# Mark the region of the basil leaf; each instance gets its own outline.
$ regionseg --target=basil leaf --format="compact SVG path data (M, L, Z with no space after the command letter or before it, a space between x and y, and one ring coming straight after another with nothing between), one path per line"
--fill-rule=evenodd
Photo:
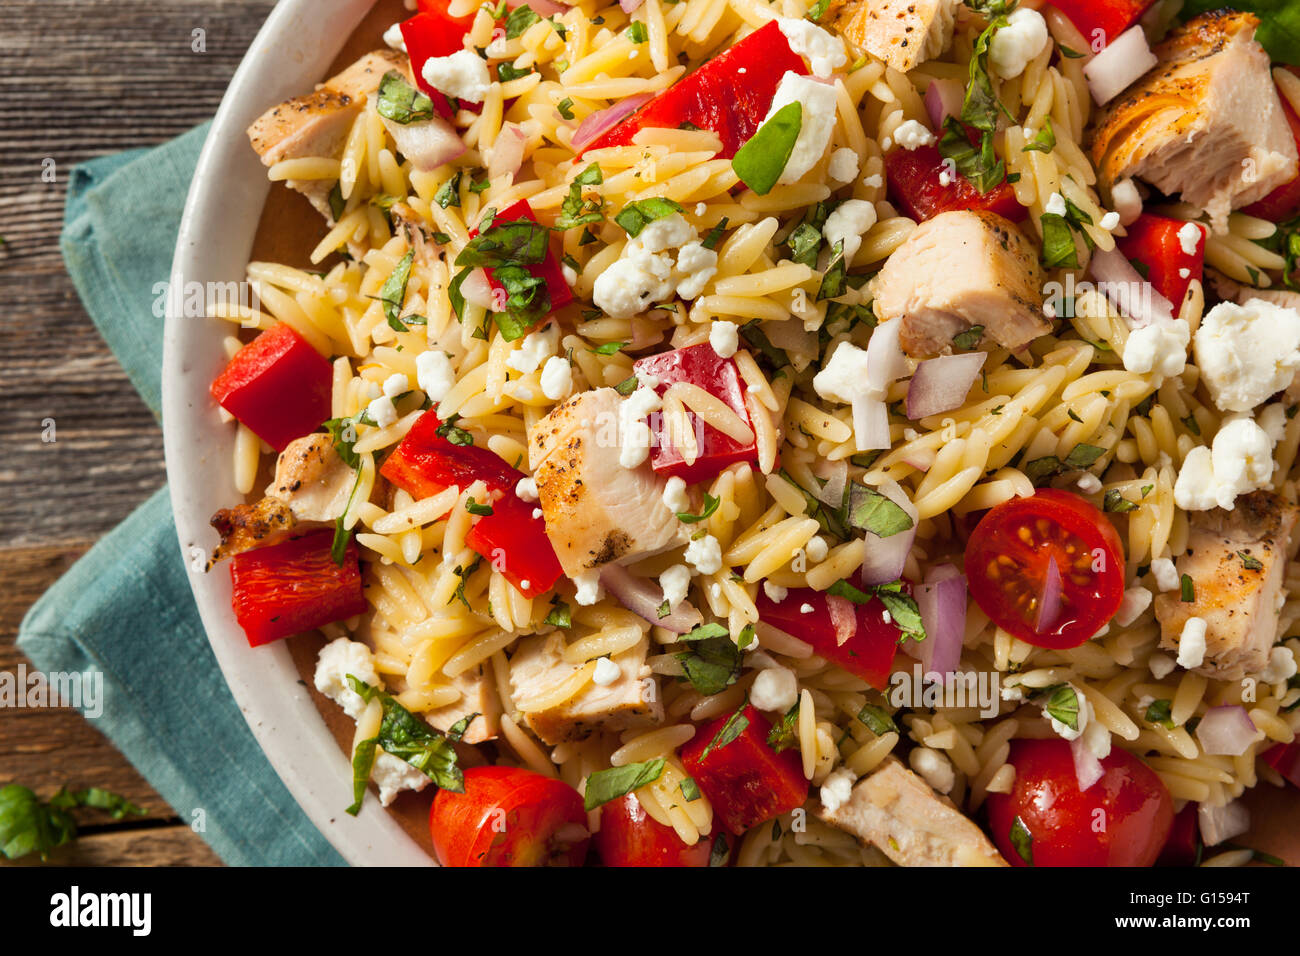
M864 705L857 715L857 719L864 723L872 733L879 737L891 732L900 733L899 728L889 713L881 707L868 703Z
M477 516L489 516L493 515L493 508L489 505L476 502L474 497L470 496L467 500L465 506L466 511Z
M915 522L904 509L883 494L857 482L850 482L847 521L855 529L873 534L880 538L886 538L912 528Z
M367 703L378 698L384 710L376 743L388 754L404 761L430 778L439 788L458 793L464 792L463 774L457 763L457 755L447 738L433 729L405 708L391 695L349 674L347 679L353 690Z
M408 125L412 123L431 119L435 114L432 100L425 94L409 84L399 71L394 70L385 74L379 85L376 104L376 110L381 116L401 125Z
M1147 722L1161 725L1171 730L1176 726L1172 718L1172 701L1168 699L1160 699L1152 702L1145 711L1144 718Z
M1014 820L1009 833L1010 841L1013 847L1024 862L1031 866L1034 866L1033 860L1032 845L1033 841L1032 836L1021 818L1017 815Z
M720 242L726 230L729 220L727 217L723 217L710 231L701 242L702 247L710 250L714 250Z
M1046 117L1043 128L1039 131L1031 142L1023 148L1022 152L1039 151L1046 153L1050 152L1056 147L1056 139L1053 128L1051 118Z
M728 627L716 622L699 625L679 638L680 641L689 642L702 641L719 637L729 637Z
M657 780L662 774L666 761L660 757L644 762L632 763L595 772L587 777L584 795L584 807L588 812Z
M1263 563L1245 551L1238 551L1237 554L1242 563L1243 568L1247 570L1262 570L1264 567Z
M720 498L705 493L705 503L704 508L700 514L696 515L688 513L680 512L676 514L677 518L682 522L688 524L696 523L706 519L716 512L720 504Z
M343 513L336 518L331 547L331 558L334 564L340 567L344 564L347 546L351 538L351 532L345 528L345 519L350 509L360 483L361 471L357 467L356 476Z
M472 434L466 430L457 426L456 422L460 419L460 414L454 414L436 428L435 434L439 437L446 439L451 444L462 447L473 445L474 441Z
M561 628L568 628L572 627L572 619L570 606L566 602L558 601L544 620L544 624Z
M909 638L917 642L926 639L927 635L918 606L913 598L899 591L887 590L888 586L877 586L875 590L876 596L882 601L894 623L900 630L899 644L903 643Z
M1111 489L1105 492L1103 503L1103 510L1112 513L1125 513L1137 510L1138 505L1122 496L1121 492L1117 489Z
M1066 467L1072 469L1087 469L1106 453L1105 448L1084 443L1079 443L1073 448L1064 461Z
M542 18L528 6L520 5L510 12L505 23L506 39L516 39L535 23L540 22Z
M953 346L961 350L968 351L976 349L982 340L985 329L984 325L974 325L952 337Z
M867 604L873 599L873 595L867 593L857 588L844 579L840 579L828 587L826 593L831 596L840 597L859 605Z
M712 750L724 748L740 736L749 725L749 720L745 713L749 700L745 700L723 725L701 754L700 759L703 760Z
M719 833L710 853L709 863L709 867L721 867L726 865L729 860L730 854L730 849L725 834Z
M1043 706L1045 712L1059 723L1073 731L1079 730L1079 714L1080 706L1077 693L1071 685L1066 684L1050 689L1051 693Z
M816 0L812 7L810 7L805 16L806 19L814 23L819 23L828 11L830 4L830 0Z
M786 238L786 244L791 251L791 258L794 262L815 268L819 251L823 241L822 233L809 223L803 222Z
M621 349L629 344L629 342L609 342L594 348L588 348L588 352L603 356L608 356L618 353Z
M363 804L366 791L376 757L377 737L372 737L357 743L351 762L353 778L353 803L345 809L349 814L354 816L358 814Z
M1043 232L1043 262L1049 268L1079 268L1079 261L1072 230L1063 216L1053 213L1044 213L1040 219Z
M686 677L695 689L706 696L717 694L734 683L739 676L742 664L741 651L731 639L725 628L721 628L723 636L713 636L703 639L691 639L692 650L676 654L676 658L682 666Z
M399 316L403 306L414 256L414 250L408 250L381 287L378 298L383 304L383 310L389 327L398 332L409 331Z
M843 239L836 241L833 247L833 254L825 272L816 297L816 301L835 298L844 294L847 265L843 252Z
M1005 163L997 157L993 144L992 132L983 132L979 147L972 145L964 126L953 117L948 117L944 124L944 131L939 139L938 148L941 156L953 162L958 173L971 183L982 195L1001 184L1005 178Z
M630 395L637 389L637 377L633 375L614 386L615 391L620 395L625 397Z
M465 300L461 289L464 282L472 271L472 267L466 266L458 272L449 284L448 291L449 301L458 321L463 321L465 309Z
M660 197L652 198L630 202L614 217L614 221L623 228L630 237L636 238L649 223L683 211L683 207L672 200Z
M497 74L499 82L505 83L531 74L535 72L531 67L522 69L515 67L513 63L504 62L497 65ZM571 114L566 117L566 119L573 119ZM571 106L571 100L568 101Z
M1180 578L1180 598L1182 603L1194 603L1196 599L1193 579L1189 575L1184 573Z
M648 32L645 23L641 21L632 21L625 32L629 40L634 44L641 44L647 42L648 38Z
M742 182L758 195L765 195L776 185L786 166L802 128L802 106L798 101L781 108L757 130L753 136L738 150L732 161L732 167Z
M346 201L343 197L341 191L341 183L336 182L328 195L328 202L332 218L337 222L341 218L346 206Z
M699 799L702 795L697 783L693 777L686 777L679 786L684 798L689 802L693 802Z
M350 418L342 417L329 420L323 423L323 427L328 431L332 438L334 448L339 457L349 468L356 470L360 464L360 457L354 450L354 446L357 440L356 426Z
M798 736L797 725L800 706L797 701L772 728L766 739L767 744L776 754L795 746L798 742Z
M494 269L492 278L503 287L507 294L505 313L494 313L494 320L503 337L508 341L513 341L527 334L552 309L547 281L519 265L508 265Z
M501 223L493 223L489 228L470 240L456 258L455 266L489 267L495 269L515 265L541 264L545 259L548 251L548 228L526 219Z
M461 206L459 190L463 175L463 170L459 170L444 183L435 194L434 201L442 208L457 207Z

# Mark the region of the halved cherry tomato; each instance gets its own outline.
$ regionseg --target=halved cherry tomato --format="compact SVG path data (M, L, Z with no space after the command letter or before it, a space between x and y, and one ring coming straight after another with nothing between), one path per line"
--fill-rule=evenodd
M901 631L888 615L883 603L877 598L855 608L856 632L843 643L839 643L825 593L808 588L790 589L782 602L774 602L765 591L760 591L756 603L761 620L810 644L818 655L835 663L848 672L883 690L888 683ZM910 594L911 586L904 582L904 592ZM809 613L802 613L805 606L813 608Z
M594 838L594 845L604 864L611 867L708 867L713 843L712 837L701 838L693 846L687 846L672 827L663 825L648 815L635 794L629 793L624 797L605 804L601 807L600 829Z
M989 821L994 840L1005 860L1016 866L1148 867L1156 861L1170 833L1174 818L1171 796L1160 778L1139 759L1116 746L1102 762L1103 776L1084 792L1079 789L1070 745L1064 740L1013 740L1009 760L1016 770L1012 793L988 795Z
M464 793L439 790L430 809L430 833L438 861L444 866L475 867L580 866L585 859L589 843L582 797L570 785L529 770L499 766L482 766L464 770Z
M1124 557L1119 536L1106 517L1081 497L1064 491L1043 488L1031 497L1013 499L990 510L971 534L964 563L972 598L994 623L1015 636L1035 646L1057 649L1076 647L1085 642L1115 615L1124 592Z

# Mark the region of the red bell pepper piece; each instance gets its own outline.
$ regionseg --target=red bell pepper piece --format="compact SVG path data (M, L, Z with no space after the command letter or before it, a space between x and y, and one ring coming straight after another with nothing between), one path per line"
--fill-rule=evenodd
M565 279L559 262L553 250L549 250L543 262L527 266L527 271L533 276L545 280L553 312L573 301L573 291ZM493 226L524 220L534 222L538 221L527 200L520 200L497 213L492 222ZM507 294L504 286L497 281L491 268L484 269L493 292L495 300L504 303ZM471 238L478 236L478 230L470 230ZM503 306L495 311L505 311Z
M639 359L633 365L637 376L651 375L659 379L655 392L661 397L673 383L682 382L698 385L727 404L752 429L752 422L745 406L745 389L734 361L720 357L709 343L703 343ZM691 484L713 478L729 465L741 461L757 462L757 442L742 444L697 419L693 413L687 412L695 431L699 454L694 464L688 464L674 445L660 415L652 416L652 432L656 437L651 456L652 469L665 477L676 476Z
M515 494L515 485L526 476L489 450L472 445L457 446L436 433L442 423L432 409L422 415L380 468L381 476L418 499L428 497L454 485L462 490L477 480L483 480L489 488L493 514L479 517L465 538L467 545L494 564L522 594L532 598L550 589L563 572L546 533L544 518L532 516L537 505L522 500Z
M1244 208L1245 213L1276 223L1286 222L1300 214L1300 174L1293 179L1277 187L1262 199ZM1284 114L1298 148L1300 150L1300 117L1292 108L1285 97L1281 97ZM1290 68L1292 72L1300 74L1300 69Z
M1091 45L1100 39L1104 45L1109 44L1140 19L1147 9L1153 5L1154 0L1052 0L1052 4L1065 14ZM1075 52L1086 53L1090 51L1082 50Z
M429 59L449 56L464 48L464 38L474 18L454 18L436 3L422 4L420 9L431 8L400 24L400 28L410 59L412 71L417 87L432 99L435 110L445 119L453 119L454 111L448 98L423 78L423 66Z
M725 715L704 726L681 751L681 761L710 801L716 816L729 831L739 836L751 827L801 806L807 798L809 785L803 774L801 754L793 748L777 753L766 742L772 726L752 704L742 710L746 726L731 742L721 745L713 743L734 715Z
M1260 755L1262 760L1276 771L1295 787L1300 788L1300 742L1294 742L1287 744L1277 744Z
M678 129L687 123L717 133L723 143L718 157L730 159L755 133L765 117L781 79L787 71L806 76L808 70L802 58L792 51L778 24L773 21L752 33L730 48L704 64L589 144L583 151L629 145L637 132L644 128Z
M354 541L349 540L342 565L335 564L331 555L333 531L324 530L236 555L231 561L232 603L237 620L246 633L250 646L258 646L363 613L367 609L358 562L359 552Z
M889 195L894 204L908 217L921 222L945 212L965 209L992 212L1016 222L1026 219L1029 211L1017 201L1013 188L1005 180L987 193L982 193L965 177L953 170L948 174L955 179L945 185L939 177L945 170L945 164L937 146L929 145L912 150L897 148L886 154L884 159Z
M213 382L210 391L216 401L277 451L281 451L293 440L316 430L331 414L332 369L330 363L288 325L278 323L241 348Z
M888 684L901 631L888 617L883 603L877 598L855 607L856 632L841 645L837 641L837 632L831 617L826 594L809 588L791 589L783 601L776 603L762 590L755 603L761 620L811 645L816 653L882 691ZM814 608L809 614L801 612L805 604ZM910 594L910 586L904 581L903 591Z
M1185 252L1178 234L1187 225L1183 221L1145 213L1127 228L1127 236L1116 238L1117 247L1128 258L1146 266L1148 280L1158 292L1172 303L1177 314L1191 281L1203 279L1205 228L1197 228L1198 236L1193 254Z

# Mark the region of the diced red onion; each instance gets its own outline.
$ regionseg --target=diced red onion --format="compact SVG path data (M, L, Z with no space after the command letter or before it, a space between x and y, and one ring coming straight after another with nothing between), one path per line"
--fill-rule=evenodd
M460 290L466 301L474 305L490 310L494 308L494 291L483 269L477 268L469 273L462 284Z
M908 496L896 482L887 481L875 489L903 509L913 519L912 527L883 539L868 530L866 536L861 577L862 583L869 586L887 583L898 580L901 576L916 535L918 512Z
M1196 728L1195 733L1205 754L1238 756L1244 753L1257 738L1257 729L1244 707L1237 705L1224 705L1209 708Z
M644 0L619 0L620 7L625 13L630 14L634 12L643 4Z
M856 614L853 602L843 597L830 595L826 598L831 622L835 629L837 646L841 646L856 633Z
M1112 302L1118 310L1128 318L1132 328L1140 328L1157 321L1173 321L1174 305L1141 276L1125 256L1117 249L1106 251L1095 250L1089 264L1089 273L1098 284L1098 291Z
M841 506L848 478L848 460L841 459L834 461L821 460L813 471L818 477L824 479L825 483L816 493L817 499L837 510Z
M936 79L930 83L925 95L925 103L933 129L942 132L944 122L949 116L960 118L964 97L964 87L959 81L951 79Z
M909 466L920 472L927 472L933 465L937 455L933 449L922 447L914 447L907 450L902 459Z
M1107 103L1157 64L1158 60L1151 50L1144 32L1140 25L1135 25L1124 32L1082 67L1094 100L1101 106Z
M1250 828L1250 813L1246 806L1238 799L1220 807L1211 807L1203 803L1198 805L1198 822L1202 840L1205 846L1214 846L1244 833Z
M985 352L968 352L925 360L919 363L909 385L906 401L906 411L909 419L916 420L961 407L987 357Z
M888 408L884 400L869 398L860 398L852 403L852 410L856 450L865 451L890 448L892 443L889 429Z
M631 320L632 341L627 348L631 351L639 351L662 342L664 335L664 323L642 316L634 316Z
M1060 616L1063 583L1054 555L1049 561L1034 629L1040 633L1050 631Z
M702 614L687 601L680 602L666 617L659 617L658 610L664 599L662 589L652 581L632 575L625 567L611 564L604 567L600 574L600 582L623 607L650 622L678 634L687 633L702 622Z
M1081 791L1086 791L1104 775L1104 769L1100 761L1086 743L1086 735L1081 735L1070 742L1077 781Z
M562 14L568 11L569 7L551 0L521 0L521 2L507 3L511 10L521 6L527 6L543 17Z
M815 356L818 352L817 332L805 330L801 322L795 319L765 323L762 328L773 346L787 352L808 356Z
M943 576L914 588L914 595L926 632L926 639L920 642L906 642L918 650L925 673L951 674L956 672L959 664L965 630L967 603L967 590L965 578L955 567L947 565L954 573L945 572Z
M428 120L403 125L383 118L385 126L391 135L398 151L418 169L427 173L463 154L467 147L455 129L440 117L436 116Z
M493 145L487 169L488 175L491 180L507 174L513 175L519 171L523 161L527 137L522 128L516 123L506 123L502 127Z
M902 349L899 336L901 328L901 319L891 319L876 328L872 334L867 350L867 377L869 386L873 389L883 392L896 380L908 374L909 368L908 358Z
M571 147L575 152L579 152L606 132L653 98L652 94L644 93L630 96L603 110L597 111L585 117L574 132L571 142Z

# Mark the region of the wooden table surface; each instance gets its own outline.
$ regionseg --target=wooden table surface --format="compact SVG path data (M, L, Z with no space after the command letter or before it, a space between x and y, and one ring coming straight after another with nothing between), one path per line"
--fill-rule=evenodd
M2 0L0 9L0 234L0 343L0 446L6 451L0 466L0 672L14 672L22 658L13 643L22 614L69 565L165 481L161 432L90 322L64 269L58 243L69 171L76 163L93 157L166 141L210 117L274 0ZM0 784L19 781L46 798L64 786L100 786L122 793L149 813L120 824L88 812L80 839L54 853L50 862L60 864L215 864L220 861L91 724L71 709L17 710L0 710ZM42 442L42 420L56 419L57 442ZM52 159L56 181L41 178ZM205 51L193 50L198 29Z

